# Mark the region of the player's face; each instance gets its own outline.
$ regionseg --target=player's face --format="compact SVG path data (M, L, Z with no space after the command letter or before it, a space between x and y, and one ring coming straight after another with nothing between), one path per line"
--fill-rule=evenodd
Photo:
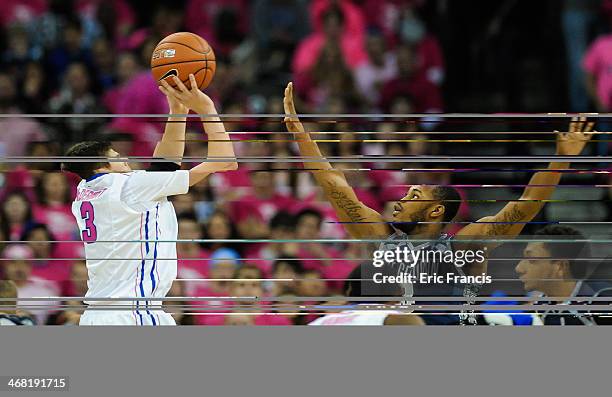
M433 201L432 191L432 186L425 186L417 185L410 188L407 195L395 204L391 216L392 225L397 229L409 234L413 233L419 228L419 224L415 223L406 223L409 222L418 222L433 221L439 219L435 215L434 211L441 203Z
M551 254L542 242L534 242L527 245L523 252L524 259L521 260L516 267L515 270L523 284L526 291L542 291L546 289L547 280L558 278L557 272L558 268L554 261L550 260Z
M121 173L130 172L132 171L130 167L127 162L115 161L110 161L109 164L108 168L110 172L115 173ZM116 159L120 158L120 155L114 149L110 149L107 155L109 158Z

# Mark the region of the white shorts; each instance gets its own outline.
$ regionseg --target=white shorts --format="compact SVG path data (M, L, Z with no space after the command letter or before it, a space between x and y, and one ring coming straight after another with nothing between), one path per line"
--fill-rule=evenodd
M154 326L158 325L171 326L177 325L172 315L161 310L139 310L138 312L129 310L85 310L80 319L79 326L122 326L126 325L137 326Z

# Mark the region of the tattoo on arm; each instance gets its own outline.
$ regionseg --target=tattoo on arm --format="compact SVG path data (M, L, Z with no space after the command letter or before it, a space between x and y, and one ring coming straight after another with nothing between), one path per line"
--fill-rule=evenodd
M518 222L524 219L525 214L516 206L512 206L507 213L503 214L500 221L504 223L496 223L490 224L490 228L489 226L487 235L497 235L497 236L506 234L515 224L514 222Z
M336 189L334 184L328 184L329 189L328 194L331 199L348 217L352 222L360 222L365 221L366 218L362 212L363 207L359 203L352 199L348 197L346 193Z

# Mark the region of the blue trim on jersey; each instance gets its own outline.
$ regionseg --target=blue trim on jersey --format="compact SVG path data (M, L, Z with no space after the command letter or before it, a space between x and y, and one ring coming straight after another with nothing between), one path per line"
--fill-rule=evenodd
M156 282L154 272L156 267L157 251L158 237L159 239L158 232L158 216L159 204L156 205L155 227L156 234L155 238L153 258L153 265L151 269L150 276L150 277L152 281L152 288L151 293L153 294L154 291L156 287Z
M107 174L108 173L97 173L88 178L86 178L86 181L89 182L94 180L98 178Z
M144 276L144 270L146 255L148 255L149 251L148 239L149 239L148 233L149 211L147 211L146 215L145 228L146 254L142 261L140 289L142 297L145 297L144 290L143 280ZM157 325L154 317L148 309L148 301L145 301L145 309L147 313L152 319L153 325Z

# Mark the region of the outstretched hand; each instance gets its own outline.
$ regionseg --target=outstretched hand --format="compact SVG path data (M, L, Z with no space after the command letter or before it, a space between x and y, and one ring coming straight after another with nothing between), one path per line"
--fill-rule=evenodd
M172 87L164 80L162 80L159 89L167 96L172 114L175 111L182 110L182 112L178 112L174 114L186 114L190 109L199 114L214 113L214 104L212 100L198 88L194 75L190 73L189 77L191 88L189 90L179 78L175 76L172 76L177 87ZM174 105L178 108L173 109Z
M594 122L587 122L586 117L579 117L581 118L573 117L569 127L569 132L557 132L557 154L562 155L577 155L581 153L588 142L589 142L593 135Z
M297 115L294 102L293 95L293 84L291 81L287 86L284 93L284 99L283 101L285 114L287 115L284 119L288 131L296 133L305 132L304 128Z

